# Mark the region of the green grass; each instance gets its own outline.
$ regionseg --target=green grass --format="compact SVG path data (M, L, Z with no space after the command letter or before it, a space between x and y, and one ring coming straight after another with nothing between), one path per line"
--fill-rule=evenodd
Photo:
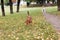
M57 10L57 6L52 6L54 7L46 7L47 12L56 12Z
M33 20L32 24L26 26L24 22L25 22L27 14L27 12L26 11L28 10L23 11L18 12L20 13L15 13L10 15L6 15L5 17L0 16L0 40L43 40L41 39L48 40L52 40L50 39L57 40L58 39L57 35L52 25L47 22L42 14L41 9L37 8L30 8L32 9L28 8L31 16L32 16L32 22Z
M49 14L56 15L56 16L60 17L60 11L58 11L58 7L56 6L54 7L46 7L46 9ZM60 34L57 36L59 36L59 40L60 40Z
M60 11L58 11L58 7L56 6L52 6L54 7L46 7L47 13L55 15L60 15Z

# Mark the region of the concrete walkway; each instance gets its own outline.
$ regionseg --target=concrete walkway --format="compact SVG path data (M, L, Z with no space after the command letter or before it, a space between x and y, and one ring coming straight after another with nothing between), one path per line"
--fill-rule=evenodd
M60 33L60 18L59 20L60 16L59 18L58 16L47 13L43 13L43 14L48 22L51 23L58 33L59 31Z

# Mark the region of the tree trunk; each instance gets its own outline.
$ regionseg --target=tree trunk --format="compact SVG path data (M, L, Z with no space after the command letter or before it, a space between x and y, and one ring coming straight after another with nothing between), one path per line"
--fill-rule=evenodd
M18 0L17 3L17 12L19 12L19 10L20 0Z
M9 0L10 8L10 13L13 14L13 5L12 0Z
M2 12L2 16L5 16L4 4L4 2L5 1L1 0L1 6Z
M60 0L57 0L58 11L60 11Z

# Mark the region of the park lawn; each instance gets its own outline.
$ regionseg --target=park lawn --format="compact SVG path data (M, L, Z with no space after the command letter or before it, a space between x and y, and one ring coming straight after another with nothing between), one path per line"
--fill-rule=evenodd
M15 13L10 15L6 15L5 17L0 16L0 40L40 40L44 39L45 40L49 40L53 39L54 40L58 40L58 37L55 30L54 30L53 26L46 21L40 9L39 8L37 9L33 9L35 10L30 9L29 11L31 16L32 16L32 22L33 20L32 24L26 26L24 22L25 22L27 14L27 12L26 11L28 10L23 11L18 12L20 13Z
M52 6L50 7L46 7L47 12L51 12L49 13L53 12L56 12L57 10L57 6Z
M57 6L53 6L51 7L46 7L47 13L55 15L58 15L56 16L60 15L60 11L58 11L58 7Z

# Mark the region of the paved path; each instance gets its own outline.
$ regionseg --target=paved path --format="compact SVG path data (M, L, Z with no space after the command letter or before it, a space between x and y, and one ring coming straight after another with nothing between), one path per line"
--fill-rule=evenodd
M43 14L48 22L52 24L58 33L59 31L60 33L60 18L59 20L60 16L59 18L58 16L46 13L43 13Z

